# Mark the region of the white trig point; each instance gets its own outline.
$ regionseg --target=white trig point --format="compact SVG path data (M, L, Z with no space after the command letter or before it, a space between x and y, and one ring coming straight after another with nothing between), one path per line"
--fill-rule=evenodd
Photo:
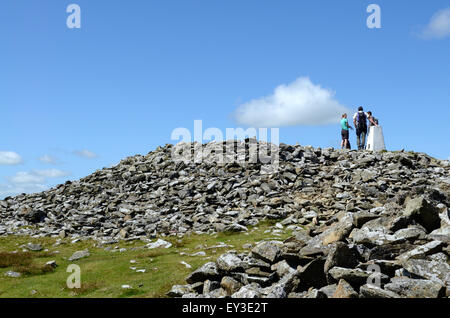
M371 126L369 132L367 144L366 150L376 151L379 151L386 150L384 139L383 131L381 126Z

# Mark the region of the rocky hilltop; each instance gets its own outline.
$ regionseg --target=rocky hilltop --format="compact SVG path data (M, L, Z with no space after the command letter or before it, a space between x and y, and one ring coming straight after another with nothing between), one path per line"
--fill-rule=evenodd
M103 241L195 233L212 233L222 231L244 231L265 219L279 220L278 226L294 233L290 239L283 241L256 242L249 253L240 254L230 251L193 272L187 279L187 285L175 286L168 295L179 297L446 297L450 280L449 253L450 232L449 205L450 166L448 161L441 161L422 153L345 151L281 144L275 149L280 158L277 170L260 163L238 162L218 163L212 158L217 142L203 145L190 144L191 149L201 146L204 151L197 162L172 161L172 145L160 147L144 156L139 155L127 158L114 167L105 168L75 182L67 182L45 192L6 198L0 202L0 235L19 234L23 235L87 237ZM248 159L251 140L235 143L235 152L227 155ZM258 143L259 149L268 144ZM376 283L366 284L369 278Z

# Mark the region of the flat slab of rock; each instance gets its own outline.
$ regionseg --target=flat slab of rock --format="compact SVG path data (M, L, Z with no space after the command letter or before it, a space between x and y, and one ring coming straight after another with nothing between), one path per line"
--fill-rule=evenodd
M391 291L383 289L377 286L371 284L367 284L360 287L360 297L363 298L399 298L401 297L397 294Z
M430 261L422 259L410 259L402 263L403 267L409 272L420 277L433 281L442 285L450 285L450 266L447 262L434 260Z
M28 243L26 246L27 249L31 251L41 251L43 249L41 244L38 244Z
M190 284L192 284L198 282L202 282L209 279L210 280L218 280L220 276L219 273L218 268L215 262L208 262L200 267L189 275L186 279L186 281Z
M21 273L16 272L12 271L7 271L4 275L8 277L16 278L21 277Z
M361 286L369 282L370 279L380 278L380 282L385 282L389 281L389 277L381 273L376 273L360 270L362 269L353 269L338 267L334 267L327 273L337 281L343 279L349 283L353 285Z
M77 251L67 260L72 261L78 260L89 256L90 256L90 254L88 250L84 250L82 251Z
M149 249L163 248L167 248L166 249L171 247L173 245L169 242L165 241L161 239L158 239L156 242L150 243L145 246Z
M384 231L379 230L375 230L363 227L362 229L354 229L349 236L355 243L360 244L385 245L383 244L396 243L405 240L394 235L388 234Z
M436 298L445 296L445 288L440 284L429 280L413 279L403 277L393 278L391 283L385 285L384 288L397 294L404 297L411 298Z
M425 256L439 252L443 245L443 242L439 241L433 241L417 247L409 251L398 256L397 259L401 262L407 261L408 259L413 258L424 258Z

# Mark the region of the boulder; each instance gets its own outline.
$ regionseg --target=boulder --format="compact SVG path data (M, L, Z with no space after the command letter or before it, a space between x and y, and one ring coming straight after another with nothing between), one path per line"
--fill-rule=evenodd
M72 255L68 260L71 261L75 261L90 256L90 254L88 250L87 249L82 251L77 251L74 253Z
M338 242L333 244L328 254L324 266L324 270L326 274L332 267L339 266L337 267L354 268L358 263L358 256L356 252L352 249L348 247L344 242Z
M377 286L371 284L367 284L360 287L360 298L399 298L401 297L397 294L391 291L383 289Z
M216 263L212 262L208 262L200 267L189 275L186 279L187 283L192 284L198 282L202 282L208 279L211 280L218 280L220 276L219 273Z
M252 252L253 257L260 259L271 264L275 263L275 262L279 257L281 253L281 250L282 242L276 241L270 241L266 242L262 242L258 244L253 248L251 254Z
M450 266L447 262L443 261L432 260L430 261L422 259L409 259L402 262L402 266L409 272L413 274L445 286L450 285Z
M440 227L440 223L439 210L431 204L422 196L417 198L407 201L405 211L404 209L403 215L407 217L411 218L423 226L424 226L427 231L430 232Z
M354 290L352 286L343 279L340 279L336 289L332 297L333 298L358 298L358 293Z
M226 276L222 278L220 285L227 293L227 295L231 296L233 294L240 290L242 286L242 284L233 278L228 276Z
M218 257L216 261L219 271L227 272L236 271L242 271L244 268L244 264L241 259L234 254L230 253L226 253Z
M390 283L385 285L384 288L389 291L393 292L401 296L409 298L436 298L445 296L445 290L444 286L438 283L428 280L405 278L407 277L399 277L401 278L394 277Z

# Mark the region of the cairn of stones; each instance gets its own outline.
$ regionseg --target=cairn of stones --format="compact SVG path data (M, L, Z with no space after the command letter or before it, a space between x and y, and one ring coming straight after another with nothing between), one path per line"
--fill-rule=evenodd
M188 276L185 285L175 285L167 295L173 297L193 297L346 298L369 297L395 298L400 297L448 297L450 280L449 161L435 159L423 153L347 151L280 144L276 146L250 139L230 142L201 144L184 144L185 160L179 160L179 146L167 145L149 153L126 158L114 167L105 168L77 181L69 181L44 192L5 198L0 203L0 235L23 235L61 237L79 237L103 242L186 235L190 233L211 234L223 231L246 232L263 220L277 220L279 228L290 232L293 236L283 241L274 239L258 242L248 242L253 245L245 254L230 250L213 262L206 263Z

